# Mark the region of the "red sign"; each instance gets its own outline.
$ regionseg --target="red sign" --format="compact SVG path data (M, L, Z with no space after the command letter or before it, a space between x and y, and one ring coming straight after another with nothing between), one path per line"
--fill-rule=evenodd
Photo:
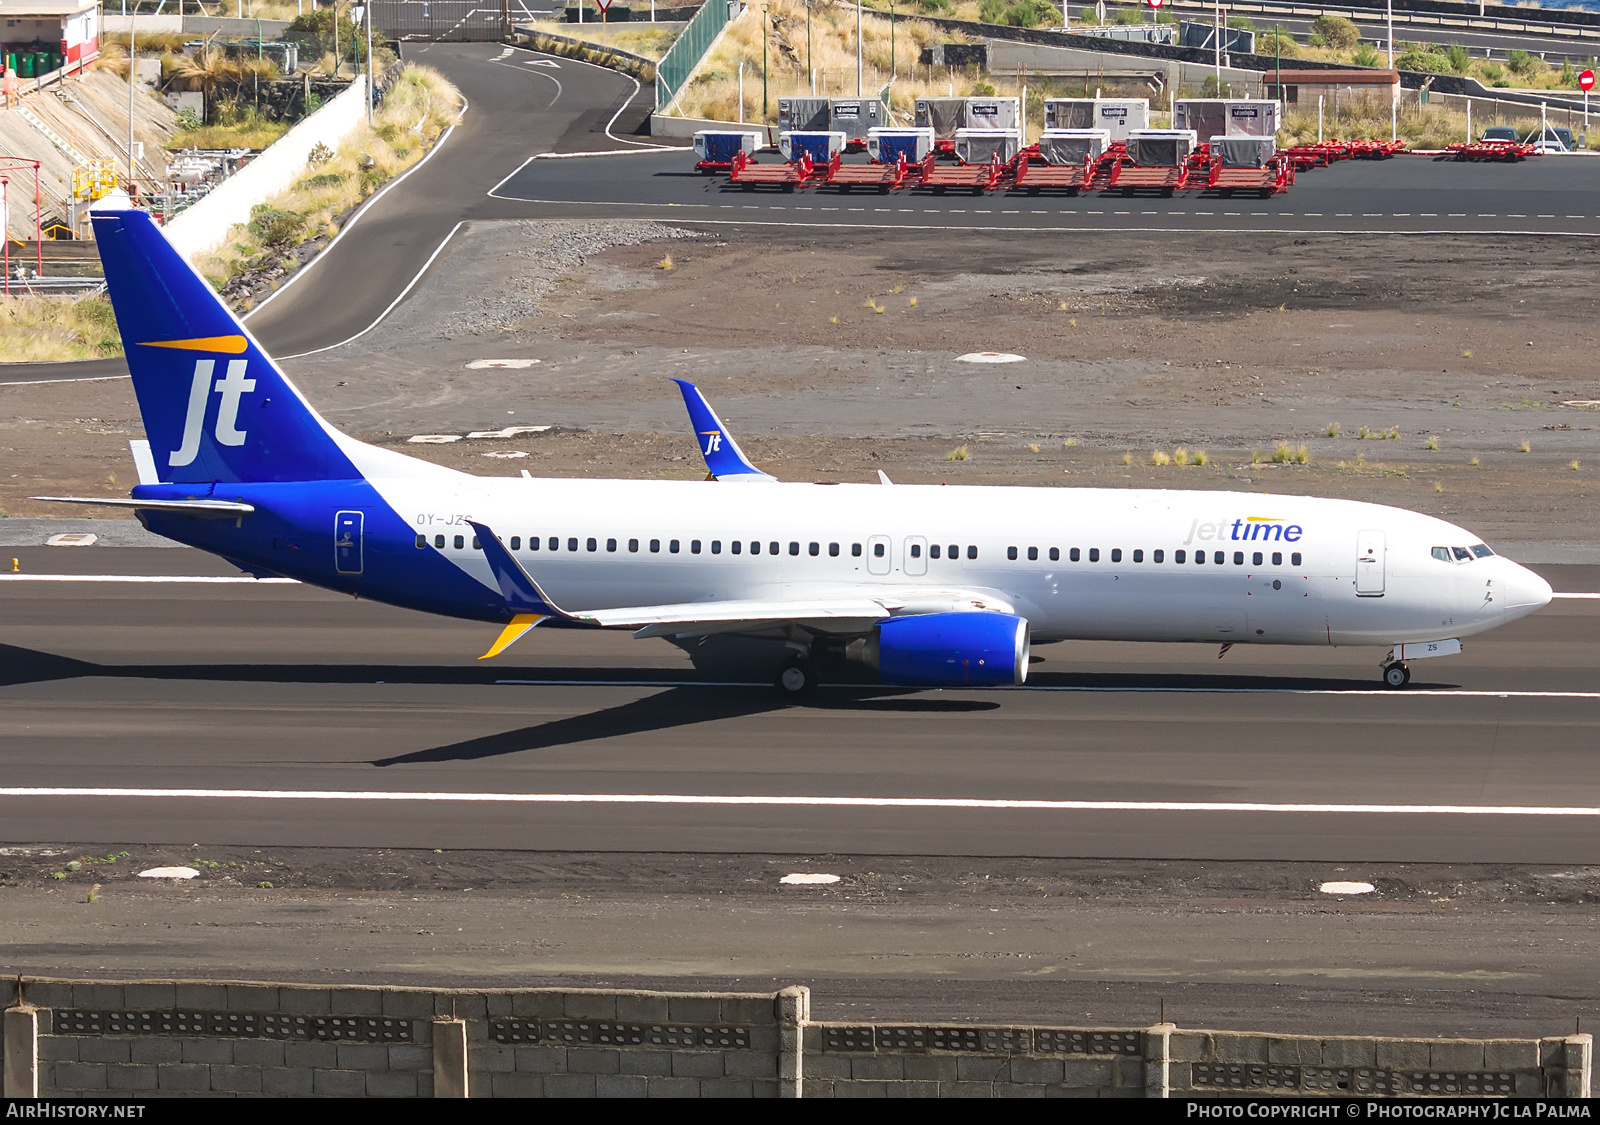
M1578 75L1578 84L1583 91L1587 92L1595 86L1596 78L1594 70L1586 69Z
M609 8L614 1L615 0L595 0L596 6L599 7L603 14L608 14Z
M1154 9L1159 9L1165 0L1146 0L1147 4Z

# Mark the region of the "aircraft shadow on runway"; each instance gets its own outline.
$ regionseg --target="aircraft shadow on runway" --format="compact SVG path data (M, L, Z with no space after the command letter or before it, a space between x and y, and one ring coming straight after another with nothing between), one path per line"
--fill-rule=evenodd
M731 698L770 689L766 677L735 686L681 686L686 675L676 669L648 668L528 666L266 663L240 664L101 664L19 646L0 644L0 687L92 677L211 682L454 685L490 685L503 681L526 681L556 685L567 683L660 686L702 694L721 693ZM1368 691L1379 687L1375 677L1302 677L1224 673L1085 672L1069 671L1042 673L1035 669L1029 679L1029 687L1094 690L1303 691ZM912 689L858 682L827 687L804 702L810 707L864 710L981 710L1000 706L1003 695L982 701L944 699ZM1459 688L1457 683L1413 681L1413 688ZM760 711L789 705L774 694ZM715 679L724 684L735 677L724 675Z
M651 733L682 726L760 715L789 708L793 704L770 689L760 690L678 686L638 700L584 714L373 761L376 767L475 760L638 734ZM812 696L805 705L829 709L934 713L964 713L997 709L1001 704L993 700L965 700L921 697L914 689L877 688L873 689L843 688Z

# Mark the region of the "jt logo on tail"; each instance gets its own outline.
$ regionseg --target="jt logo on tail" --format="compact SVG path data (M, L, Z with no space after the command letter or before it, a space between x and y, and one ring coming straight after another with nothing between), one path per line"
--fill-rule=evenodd
M198 454L207 405L211 390L221 395L214 432L215 440L221 445L236 447L244 444L247 433L237 428L237 418L241 394L255 390L255 380L244 377L248 364L245 360L229 360L226 376L211 383L215 365L214 360L200 360L196 363L190 390L181 447L169 455L169 467L175 468L191 465Z

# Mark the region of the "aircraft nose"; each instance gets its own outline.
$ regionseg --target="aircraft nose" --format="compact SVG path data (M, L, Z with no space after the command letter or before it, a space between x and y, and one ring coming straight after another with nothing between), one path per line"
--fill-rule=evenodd
M1508 618L1523 616L1536 611L1549 604L1553 595L1552 587L1542 578L1526 568L1514 563L1509 563L1508 572L1502 580L1504 612Z

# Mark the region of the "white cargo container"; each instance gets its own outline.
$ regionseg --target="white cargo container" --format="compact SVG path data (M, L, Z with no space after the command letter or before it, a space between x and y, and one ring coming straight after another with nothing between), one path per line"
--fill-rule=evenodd
M893 163L903 154L908 163L920 163L932 150L934 142L934 130L930 128L896 127L882 127L869 130L867 141L867 153L872 160L882 163Z
M1277 102L1263 99L1181 99L1174 103L1173 127L1196 130L1197 134L1208 138L1215 135L1238 136L1275 136L1279 123Z
M957 129L954 145L957 157L966 164L985 164L997 157L1002 164L1008 163L1014 159L1021 147L1021 132L1016 129Z
M1272 136L1261 137L1253 136L1229 136L1220 135L1209 138L1210 152L1219 158L1222 167L1263 168L1270 162L1276 153L1276 138Z
M797 161L802 153L808 154L814 163L825 163L845 148L846 138L843 133L834 131L792 131L780 133L779 150L785 160Z
M1109 134L1112 142L1125 141L1129 130L1149 128L1149 99L1118 98L1046 98L1044 105L1046 130L1075 129L1105 129Z
M1062 128L1058 129L1046 129L1038 138L1038 151L1048 164L1062 166L1077 166L1091 160L1098 160L1104 153L1110 142L1108 130L1083 128Z
M1197 134L1191 129L1145 129L1130 131L1126 144L1127 156L1137 165L1144 167L1178 167L1192 154L1197 144Z
M932 128L938 140L953 140L960 129L990 130L1021 130L1021 101L1014 97L985 97L947 98L927 97L917 99L914 106L914 123L916 127Z
M694 152L703 160L732 161L734 154L741 151L752 156L763 147L762 133L750 131L716 130L696 131L693 137Z

